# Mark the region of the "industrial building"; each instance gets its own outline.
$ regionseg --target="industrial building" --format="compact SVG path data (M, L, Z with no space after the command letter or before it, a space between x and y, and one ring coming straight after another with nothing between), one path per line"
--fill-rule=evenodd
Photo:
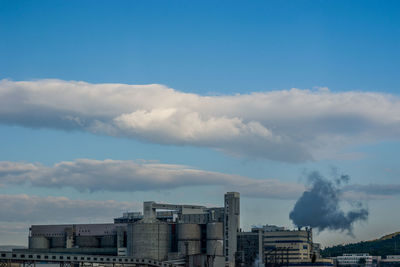
M215 207L209 208L204 206L155 203L151 201L143 203L143 213L139 212L124 213L122 217L114 218L114 223L106 224L74 224L52 225L31 225L29 239L29 251L37 253L64 253L117 256L139 259L149 259L161 262L186 263L191 262L192 266L235 266L237 247L237 238L240 227L240 195L236 192L229 192L225 194L223 207Z
M261 266L333 266L332 260L324 259L320 259L319 244L313 243L312 234L312 229L308 228L295 230L288 230L283 227L267 225L262 227L256 227L252 228L251 232L238 232L238 239L237 254L245 266L252 266L255 261Z
M332 258L334 260L335 266L360 267L359 266L367 267L386 266L396 266L396 265L400 266L400 256L396 255L389 255L384 259L380 256L373 256L368 253L355 253L353 254L345 254Z
M232 266L267 266L333 267L332 260L320 258L319 244L313 243L312 228L307 228L292 230L288 230L283 227L268 225L252 228L250 232L242 232L240 228L240 195L236 192L229 192L225 194L223 207L208 207L196 205L167 204L148 201L143 203L143 212L128 212L119 217L114 219L114 223L102 224L32 225L30 229L28 253L45 253L98 255L110 257L121 257L122 261L134 262L145 260L152 260L164 265L199 267L213 266L217 267Z
M362 259L363 261L363 265L366 267L372 267L373 260L373 256L372 256L367 253L359 253L355 254L343 254L342 256L338 256L336 257L337 265L354 266L359 266Z
M378 267L376 266L383 267L400 267L400 255L387 255L383 257L370 255L369 253L354 253L350 254L344 254L340 256L332 257L334 262L334 266L339 267L339 266L346 267Z

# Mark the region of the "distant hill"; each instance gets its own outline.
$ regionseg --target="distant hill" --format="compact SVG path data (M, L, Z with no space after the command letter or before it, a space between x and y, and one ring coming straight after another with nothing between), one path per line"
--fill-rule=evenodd
M325 248L321 253L324 257L332 257L339 256L345 253L369 253L370 255L377 256L396 255L400 254L400 232L396 232L391 234L390 234L374 240L344 245L339 245Z

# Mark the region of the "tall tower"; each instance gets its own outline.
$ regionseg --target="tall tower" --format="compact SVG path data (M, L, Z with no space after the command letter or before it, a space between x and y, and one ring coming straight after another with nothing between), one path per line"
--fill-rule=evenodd
M225 260L230 266L234 266L235 262L235 256L237 249L237 236L239 231L240 225L240 194L237 192L229 192L224 195L224 250Z

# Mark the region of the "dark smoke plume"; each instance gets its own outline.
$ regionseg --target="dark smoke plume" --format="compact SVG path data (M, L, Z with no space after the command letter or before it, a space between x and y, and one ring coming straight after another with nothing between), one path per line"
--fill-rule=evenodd
M325 179L320 173L315 171L309 174L308 179L311 184L311 188L303 193L303 194L297 201L289 217L298 227L307 226L313 227L321 231L326 229L331 230L338 230L343 231L347 230L350 235L352 235L352 226L354 222L367 220L368 216L368 211L361 207L350 211L346 213L342 210L339 205L341 194L341 184L349 181L350 177L347 175L342 175L332 181Z

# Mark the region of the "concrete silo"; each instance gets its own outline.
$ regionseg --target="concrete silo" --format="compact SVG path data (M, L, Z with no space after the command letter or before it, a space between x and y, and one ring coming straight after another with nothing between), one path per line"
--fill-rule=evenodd
M200 254L201 252L201 228L199 224L187 223L181 223L179 224L178 225L178 250L181 254L186 255L193 255Z
M223 254L223 223L219 222L215 222L211 223L207 223L207 255L220 256L224 255Z
M170 237L169 228L168 224L154 219L149 220L144 219L132 224L129 224L127 230L128 256L131 256L135 258L150 259L161 261L167 260L169 249L170 241Z

